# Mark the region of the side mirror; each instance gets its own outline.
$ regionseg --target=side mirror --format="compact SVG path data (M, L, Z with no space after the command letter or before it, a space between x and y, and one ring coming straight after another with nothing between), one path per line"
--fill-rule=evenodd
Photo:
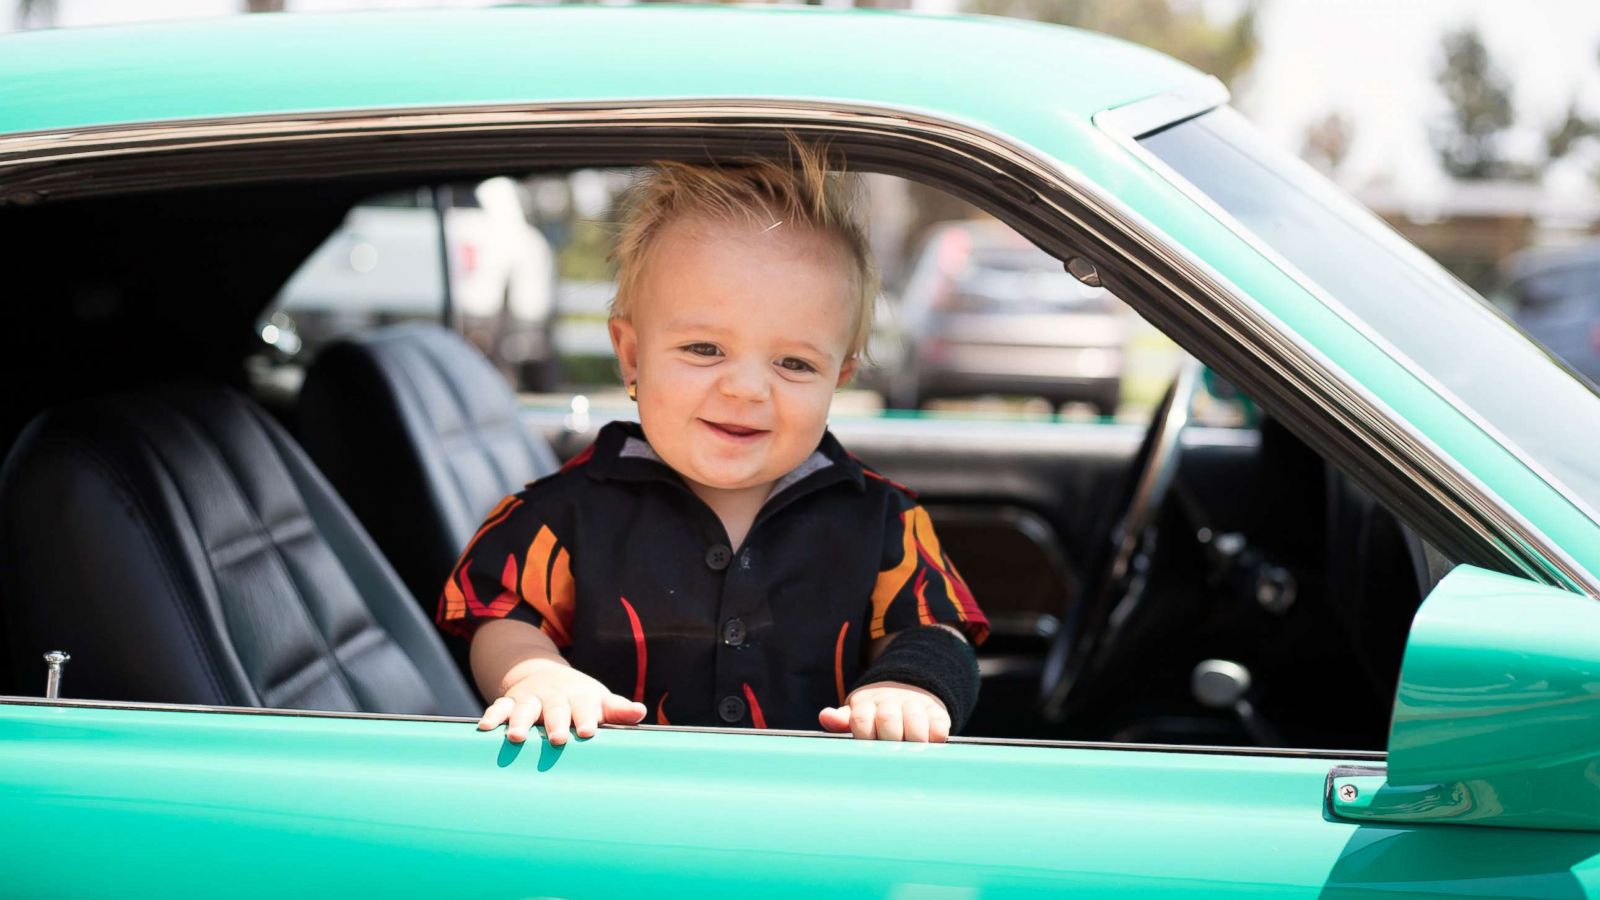
M1402 664L1384 774L1335 769L1329 780L1329 807L1334 817L1386 823L1454 823L1506 827L1600 831L1600 600L1464 565L1453 570L1424 601L1412 627Z

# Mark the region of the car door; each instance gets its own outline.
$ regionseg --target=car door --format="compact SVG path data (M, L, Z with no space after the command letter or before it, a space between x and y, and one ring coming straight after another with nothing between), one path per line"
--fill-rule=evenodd
M144 896L187 891L254 895L364 893L506 896L669 896L681 894L923 896L1107 895L1133 889L1150 896L1240 896L1283 891L1314 897L1357 828L1322 815L1328 769L1373 761L1370 757L1226 753L992 743L919 746L855 742L845 738L656 728L611 729L560 750L536 742L520 748L465 722L12 701L0 705L0 856L10 894L32 896ZM1256 865L1239 865L1245 847L1263 848Z
M979 897L1070 896L1224 897L1591 896L1600 891L1600 834L1583 832L1354 820L1332 814L1328 797L1335 780L1382 784L1382 758L1368 754L963 741L927 746L852 741L844 737L671 728L613 728L559 750L538 741L519 747L466 721L127 706L6 698L0 705L0 865L10 896L330 895L534 896L772 896Z

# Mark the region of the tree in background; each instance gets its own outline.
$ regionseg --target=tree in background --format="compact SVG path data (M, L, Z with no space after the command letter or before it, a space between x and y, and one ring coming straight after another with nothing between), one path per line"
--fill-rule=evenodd
M54 25L57 8L57 0L18 0L14 13L14 27L18 30L26 30L32 28L50 27Z
M1509 79L1495 66L1475 26L1469 26L1447 33L1442 40L1444 60L1435 78L1451 109L1447 121L1431 131L1430 139L1445 171L1460 179L1485 179L1509 177L1532 177L1536 171L1512 165L1502 156L1502 141L1515 120Z
M1231 85L1253 63L1259 46L1257 23L1260 0L1248 0L1239 14L1227 20L1212 20L1198 0L963 0L964 11L1040 21L1083 28L1130 40L1181 59ZM972 207L947 193L915 182L906 184L906 200L912 205L902 242L907 258L935 223L972 215ZM885 282L894 287L904 273L885 259Z
M1570 103L1562 123L1547 132L1545 137L1547 154L1551 160L1563 158L1583 141L1600 133L1600 120L1589 119L1581 114L1575 97Z
M1569 102L1568 108L1562 122L1545 134L1545 141L1548 158L1553 161L1567 157L1583 146L1600 147L1600 117L1590 118L1581 113L1576 95ZM1600 163L1591 162L1594 167L1594 176L1600 182ZM1600 52L1596 59L1600 62Z
M1250 67L1259 48L1257 22L1262 0L1247 0L1239 13L1227 20L1212 20L1199 0L963 0L966 11L1022 18L1078 27L1127 39L1176 57L1230 85Z
M60 0L17 0L14 15L14 27L18 30L49 27L54 26ZM284 12L287 0L244 0L244 12Z
M1353 125L1347 117L1335 110L1308 127L1303 140L1301 156L1331 178L1336 176L1353 143Z

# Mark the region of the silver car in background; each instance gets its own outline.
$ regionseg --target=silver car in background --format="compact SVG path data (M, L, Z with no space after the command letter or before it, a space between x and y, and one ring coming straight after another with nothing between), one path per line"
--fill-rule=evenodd
M1591 240L1571 246L1530 248L1513 255L1508 262L1508 284L1506 290L1512 302L1514 319L1526 332L1594 385L1600 385L1600 240Z
M1131 311L1104 289L1086 286L1064 270L1061 263L996 221L963 221L940 224L931 232L918 253L896 312L905 352L895 372L884 378L886 401L893 406L915 409L933 399L987 395L1041 396L1058 408L1073 402L1089 403L1100 415L1114 415L1121 398L1121 384Z

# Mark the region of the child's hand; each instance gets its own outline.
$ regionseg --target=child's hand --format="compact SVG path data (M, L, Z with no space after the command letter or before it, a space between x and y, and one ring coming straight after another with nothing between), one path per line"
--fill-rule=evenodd
M600 682L560 661L536 658L518 666L507 676L514 679L488 707L478 723L479 730L489 730L507 722L506 738L515 744L524 742L532 726L542 721L552 746L562 746L569 740L569 724L580 738L592 738L600 724L638 724L647 714L644 706L611 692Z
M859 687L848 695L844 706L824 708L819 715L819 722L825 730L832 732L850 731L855 738L901 741L944 743L949 737L951 720L943 703L931 693L916 687L896 682L876 682Z

